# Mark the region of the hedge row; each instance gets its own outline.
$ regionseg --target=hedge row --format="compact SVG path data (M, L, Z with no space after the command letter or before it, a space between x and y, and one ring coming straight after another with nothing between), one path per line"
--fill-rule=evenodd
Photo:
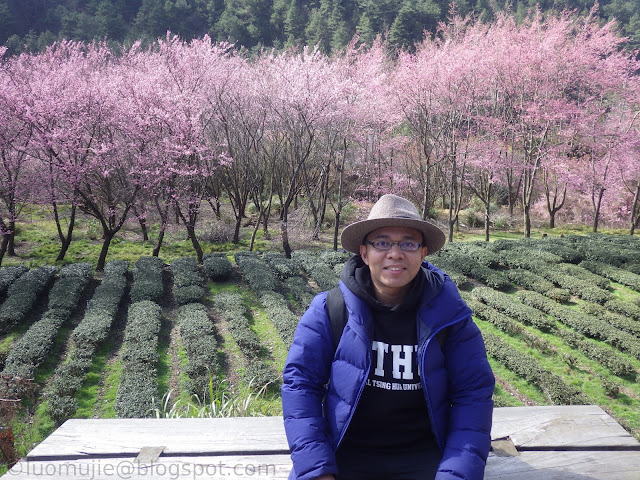
M611 304L607 302L604 307L600 305L588 302L585 302L580 305L581 310L587 314L596 317L605 322L619 329L632 334L639 338L640 338L640 322L631 319L631 315L623 315L608 310L605 308Z
M171 265L171 269L173 276L173 293L176 304L180 305L184 305L201 301L205 294L205 278L199 267L196 258L184 257L175 260Z
M541 263L532 263L529 268L535 273L551 281L562 288L566 289L573 294L584 300L597 303L602 304L611 299L612 297L611 293L599 287L594 285L592 280L585 278L577 273L568 273L562 270L567 269L569 264L556 264L552 265ZM582 273L588 271L581 269ZM572 266L576 268L580 267Z
M456 270L455 266L449 260L447 257L443 257L431 256L428 260L431 264L443 271L448 275L458 288L461 288L470 281L463 273Z
M126 290L128 266L128 261L111 261L106 264L103 279L96 289L88 304L83 318L72 334L72 346L65 362L57 367L48 395L47 410L48 414L59 424L71 417L77 411L77 402L74 397L91 365L92 360L98 347L107 339L113 321Z
M157 349L161 323L161 307L148 299L131 304L129 308L126 328L124 334L124 341L121 352L121 356L124 365L120 383L117 390L115 408L119 418L139 418L148 416L154 400L158 398L157 365L159 359Z
M82 297L92 278L92 266L87 263L79 263L64 266L60 273L60 277L53 286L49 294L48 310L41 319L34 323L20 339L14 344L7 357L2 374L26 378L32 378L36 370L46 358L62 325L69 320Z
M4 333L17 324L21 323L25 318L27 314L35 305L38 299L48 287L53 280L55 275L59 269L52 266L43 266L39 268L30 270L19 277L10 285L7 291L7 297L0 307L0 333Z
M436 262L436 258L443 258L453 269L479 281L492 288L499 290L509 290L511 285L507 277L501 272L483 265L473 258L460 252L458 248L444 248L433 257Z
M203 256L203 267L208 278L213 281L224 281L228 279L233 272L233 266L225 254L221 253L211 253Z
M260 298L260 302L266 313L274 325L285 345L290 346L293 340L293 335L300 318L289 310L286 299L280 294L276 292L265 292Z
M298 276L300 272L299 265L293 259L289 259L279 252L267 252L263 254L263 258L266 263L273 271L279 280L284 281L290 278L294 278Z
M256 333L251 329L247 316L248 312L244 304L242 296L236 293L222 292L212 298L213 303L219 315L226 320L230 333L247 360L247 364L244 375L245 380L255 387L260 388L268 384L274 387L279 385L279 376L274 373L264 361L261 356L262 345Z
M477 287L472 290L473 296L482 302L515 319L525 324L530 325L542 331L547 332L554 331L556 328L553 320L549 318L537 309L515 301L513 296L484 287Z
M500 259L496 252L485 242L465 242L463 243L455 243L446 245L441 252L447 256L455 256L459 254L473 258L476 261L483 266L495 269L500 267Z
M239 269L241 276L247 281L254 292L259 296L263 292L276 290L278 286L278 280L273 272L258 255L252 252L237 252L234 257Z
M328 252L315 253L308 250L299 250L292 253L292 257L297 263L318 286L323 291L329 290L338 285L339 278L339 274L334 267L340 263L332 263L332 260L336 261L336 257L332 257Z
M595 261L585 260L578 265L594 273L607 278L613 281L627 286L640 293L640 275L636 274L624 269L619 268L613 265Z
M581 313L568 307L561 305L535 292L525 291L520 291L515 294L522 302L534 308L550 314L559 321L586 336L604 341L622 351L631 354L640 360L640 339L609 324L605 321L601 319Z
M210 379L216 378L219 368L217 344L213 324L204 305L197 303L183 305L178 311L177 321L188 358L186 372L189 377L189 382L185 386L187 390L204 398L209 389Z
M472 295L466 292L461 292L463 298L467 304L472 310L475 316L490 323L500 330L512 336L521 338L527 345L544 353L557 354L556 348L549 342L536 335L529 331L513 319L501 313L493 308L474 299Z
M508 345L504 340L493 334L483 334L487 353L503 365L539 388L549 399L551 403L560 405L583 404L590 403L588 398L577 388L564 382L560 377L543 368L535 358L520 351Z
M609 349L600 346L585 338L581 335L575 332L567 330L559 330L557 333L568 345L580 351L588 357L596 361L617 376L635 376L636 372L634 366L624 358L616 354Z
M286 289L294 298L302 310L306 310L313 299L314 293L307 281L299 275L285 279L283 283Z
M553 268L568 274L579 278L604 290L608 289L610 286L610 281L606 278L598 274L596 274L578 265L566 263L561 263L553 266Z
M136 262L132 270L133 276L133 283L130 293L130 298L132 303L136 303L144 300L148 300L157 303L161 302L164 296L164 291L162 275L164 267L164 261L158 257L140 257Z
M0 298L2 298L6 293L10 285L18 278L23 274L29 270L26 266L20 265L10 266L0 268Z
M510 281L528 290L532 290L542 294L556 301L561 302L569 301L570 293L565 289L556 288L552 282L528 270L520 268L515 268L507 271L506 274Z

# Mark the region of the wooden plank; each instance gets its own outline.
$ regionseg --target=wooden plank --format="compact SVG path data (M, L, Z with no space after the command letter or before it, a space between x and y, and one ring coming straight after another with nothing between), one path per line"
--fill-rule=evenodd
M594 405L587 406L553 406L531 407L506 407L494 409L492 438L510 437L518 449L528 448L551 447L576 448L623 447L638 448L639 444L632 435L627 432L611 417L599 407Z
M28 480L72 480L76 479L109 480L161 480L190 479L233 480L238 479L283 480L287 478L292 464L288 455L250 456L180 457L160 458L151 465L139 465L131 459L86 459L71 461L21 461L3 479ZM490 454L485 473L485 480L635 480L640 478L640 455L636 452L523 452L519 457L498 457Z
M526 451L515 457L501 457L491 454L488 459L484 479L489 480L632 480L640 480L640 453L631 451L593 452L558 451L548 452L534 452Z
M71 461L40 461L22 460L2 478L6 480L89 480L173 480L180 479L199 480L230 480L241 479L264 480L286 480L292 465L289 455L257 455L253 456L178 457L161 457L155 462L149 465L138 464L131 459L83 459Z
M197 419L186 418L174 419L73 419L66 422L26 456L30 459L67 459L95 455L113 457L136 456L142 447L164 447L163 456L174 455L197 455L235 453L285 453L289 451L284 430L282 417L238 417L232 418Z

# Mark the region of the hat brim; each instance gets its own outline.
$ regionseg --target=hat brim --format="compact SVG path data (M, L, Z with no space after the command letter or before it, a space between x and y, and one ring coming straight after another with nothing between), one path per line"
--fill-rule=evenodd
M356 222L345 227L341 235L341 244L344 249L353 253L359 253L359 248L367 234L379 228L399 226L413 228L421 232L424 240L424 244L427 248L427 255L437 252L446 243L446 238L442 230L435 225L427 221L401 218L381 218Z

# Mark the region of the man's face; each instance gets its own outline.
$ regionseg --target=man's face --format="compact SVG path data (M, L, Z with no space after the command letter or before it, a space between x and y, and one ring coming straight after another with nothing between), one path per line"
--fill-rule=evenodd
M365 264L369 266L376 296L379 301L386 304L397 304L401 303L407 290L408 286L420 270L422 262L427 253L427 248L424 246L413 252L402 251L398 245L393 245L391 249L386 251L376 249L369 243L378 240L383 240L389 242L405 242L409 241L423 243L422 234L416 229L405 227L384 227L370 232L365 241L365 245L360 245L360 254Z

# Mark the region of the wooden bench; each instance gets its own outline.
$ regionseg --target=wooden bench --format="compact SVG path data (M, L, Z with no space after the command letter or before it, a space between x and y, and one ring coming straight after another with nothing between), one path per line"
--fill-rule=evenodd
M3 476L1 480L52 479L118 480L217 479L287 479L291 464L281 416L247 418L191 419L106 419L69 420L65 423ZM492 433L493 449L488 460L485 479L534 480L562 479L589 480L640 480L640 444L598 406L552 406L495 408Z

